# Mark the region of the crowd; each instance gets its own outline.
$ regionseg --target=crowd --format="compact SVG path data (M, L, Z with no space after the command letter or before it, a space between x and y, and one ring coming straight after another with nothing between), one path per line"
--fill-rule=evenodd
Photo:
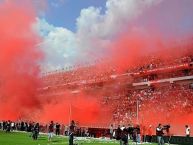
M49 124L45 125L40 125L39 123L31 122L29 123L21 121L22 122L13 122L9 120L7 121L2 121L0 124L0 129L7 132L7 133L13 131L22 131L29 132L31 137L35 140L37 140L40 131L41 132L48 133L48 140L50 141L54 134L57 135L65 135L65 136L69 135L70 127L71 126L65 126L68 128L61 128L61 125L58 123L54 123L52 120ZM115 138L119 140L121 137L123 132L122 131L126 129L127 129L127 133L128 133L131 139L133 139L133 141L139 140L137 136L137 134L140 134L140 127L138 126L132 127L134 126L128 125L128 128L127 128L123 126L122 127L118 126L118 129L115 129L112 125L110 129L91 128L79 127L77 126L74 134L77 136L85 137L92 136L96 137L105 136L109 136L110 134L110 139ZM152 136L152 130L151 130L149 132Z
M44 86L49 86L69 84L76 83L80 83L84 84L89 83L94 83L98 82L112 80L110 79L114 78L113 76L119 75L117 66L110 64L104 64L104 63L100 65L99 64L83 67L76 67L71 70L65 71L67 70L60 70L44 74L42 77L42 80L44 84ZM173 59L165 60L158 57L152 56L146 56L139 59L140 64L136 62L134 66L128 66L129 69L124 73L132 74L135 73L142 72L146 70L151 70L168 66L176 65L193 62L193 56L191 55L185 55L187 56L183 56ZM184 70L177 72L173 73L173 72L166 75L148 75L144 77L143 76L143 81L152 80L160 78L168 77L181 76L185 74L189 74L187 75L193 74L193 71L189 72L189 70Z
M120 103L119 101L116 108L114 111L114 118L115 122L120 123L125 122L126 124L129 120L133 120L133 118L136 118L137 107L137 100L139 103L139 112L144 110L143 109L151 111L151 113L156 112L165 113L166 110L168 119L171 117L170 114L171 111L176 109L177 108L181 108L178 110L178 114L182 114L190 112L192 112L193 106L193 98L192 100L193 93L193 89L189 87L191 86L188 84L183 85L181 84L169 84L165 86L153 87L149 87L145 89L144 88L142 89L125 91L125 95L123 95L120 99Z
M111 75L115 74L116 72L115 68L113 67L106 66L102 65L103 66L98 65L97 66L93 66L78 68L74 68L73 70L67 71L62 71L62 70L50 73L47 74L42 77L42 80L45 86L51 86L65 84L69 84L78 82L83 84L91 82L99 82L109 80Z
M168 66L170 66L178 64L188 63L193 62L193 56L191 55L186 55L175 58L162 59L164 58L157 56L156 57L153 55L149 55L147 56L142 57L139 59L139 63L136 65L135 65L129 69L128 70L129 73L138 72L146 70L150 70L163 67Z
M7 133L13 131L22 131L31 132L30 136L35 140L37 140L39 132L40 132L40 127L43 127L38 124L40 123L31 122L29 123L21 121L22 122L15 122L8 120L9 121L4 121L0 122L0 129L7 132Z
M170 125L164 125L159 123L157 126L153 127L152 126L152 125L147 126L139 125L134 125L128 124L128 126L122 126L118 125L118 129L117 127L115 130L113 125L110 126L110 131L109 129L110 135L110 139L116 138L115 139L120 141L120 145L128 145L129 140L130 140L137 143L136 144L146 143L150 143L155 142L155 137L153 141L153 135L156 135L156 141L158 144L159 145L164 145L164 142L167 142L169 145L172 135L170 132ZM189 125L185 125L184 128L185 136L189 138L190 136L191 129Z
M164 141L163 136L167 136L167 142L169 142L171 138L170 129L170 125L164 125L160 124L156 127L152 127L152 125L147 126L141 125L134 125L128 124L128 126L122 125L123 126L118 125L117 129L112 123L109 128L104 129L96 128L90 128L84 129L86 128L78 127L73 119L67 129L63 130L63 135L62 133L61 126L59 123L55 123L52 121L48 124L45 126L40 125L39 123L15 122L9 120L7 121L2 121L0 124L0 130L6 131L6 133L8 133L12 131L25 131L30 133L30 138L31 136L33 140L37 140L39 136L39 133L44 131L46 132L43 132L48 134L48 141L52 141L53 136L56 135L56 136L61 134L62 135L69 136L69 145L73 145L74 140L74 136L89 137L110 137L110 139L115 139L120 141L120 145L128 145L129 140L130 140L139 144L146 142L150 143L154 141L152 139L153 135L157 135L157 141L159 145L165 144L164 143ZM186 125L185 126L185 133L186 137L190 137L190 126ZM41 129L45 127L48 129L46 131ZM101 136L96 136L99 132Z
M8 120L9 121L0 121L0 130L2 130L8 133L8 132L17 131L22 131L31 133L31 137L36 140L39 133L39 132L46 133L52 132L56 135L63 135L68 136L69 132L69 125L64 125L59 123L55 123L52 121L48 124L41 123L35 122L20 121L16 121L16 122ZM88 128L89 127L77 127L76 131L76 135L79 136L85 137L90 135Z

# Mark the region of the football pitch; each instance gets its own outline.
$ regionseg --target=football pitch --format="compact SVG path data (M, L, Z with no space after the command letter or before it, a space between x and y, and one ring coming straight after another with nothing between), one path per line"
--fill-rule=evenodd
M52 141L50 142L48 142L47 137L46 135L40 135L38 139L38 140L35 141L31 138L29 133L25 133L15 132L7 133L0 131L0 145L68 145L68 138L66 137L58 136L60 137L54 136ZM74 142L78 144L79 145L119 145L119 142L115 141L111 141L103 139L79 139ZM136 143L134 143L130 142L129 145L136 145ZM145 145L150 145L146 143L145 143ZM150 144L153 145L158 145L156 144Z

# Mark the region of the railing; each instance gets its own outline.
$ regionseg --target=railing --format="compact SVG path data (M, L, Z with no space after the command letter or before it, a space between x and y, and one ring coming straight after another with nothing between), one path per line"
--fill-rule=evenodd
M179 81L193 80L193 76L186 76L184 77L176 77L176 78L162 79L158 80L154 81L156 80L152 81L144 82L137 83L133 83L133 86L144 86L145 85L150 86L152 84L165 83L165 82L168 83L166 82L171 83Z

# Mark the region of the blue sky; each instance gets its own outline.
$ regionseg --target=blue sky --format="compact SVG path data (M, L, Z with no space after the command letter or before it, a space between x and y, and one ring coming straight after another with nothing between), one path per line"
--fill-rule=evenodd
M142 0L144 1L138 0L46 0L47 2L45 12L43 9L43 14L38 15L39 18L36 25L40 33L43 34L43 41L41 44L41 48L45 51L46 55L45 64L44 63L45 69L52 70L59 69L68 66L72 66L78 64L82 64L94 61L108 55L108 45L118 38L124 32L129 35L134 33L145 34L146 37L151 36L150 32L154 32L154 35L158 34L163 40L175 39L180 40L193 35L193 0Z
M105 6L106 0L48 0L48 7L46 11L44 16L43 16L47 21L55 26L58 26L67 28L73 31L77 30L76 29L76 19L80 14L81 9L90 7L91 6L97 7L101 7L103 13L105 10Z
M78 18L82 9L87 8L91 6L95 7L99 7L101 8L103 13L105 12L105 8L106 0L46 0L48 1L47 6L48 4L47 9L42 17L45 18L48 23L53 25L57 27L64 27L70 30L75 32L76 30L76 18ZM185 15L181 18L183 18L183 20L180 20L180 24L178 24L181 29L181 31L189 31L189 29L191 29L193 21L192 23L191 15ZM183 11L185 11L190 14L192 12L191 7L192 7L192 3L191 0L183 0L187 3L180 3L180 5L182 4L186 4L187 9ZM171 3L175 2L172 0L168 1L164 1L163 5L166 4L164 7L167 9L167 6L168 2ZM163 9L162 13L158 13L158 15L156 17L159 15L163 15L163 14L168 12L166 9L165 13ZM180 9L179 5L174 9ZM145 22L144 18L142 18L143 20L142 24L143 23ZM170 13L167 14L171 15L172 9ZM175 3L176 6L179 3ZM190 3L188 6L188 2ZM180 7L183 8L183 6ZM148 22L150 20L149 18ZM160 20L158 19L157 19L158 21ZM164 23L161 24L164 25Z

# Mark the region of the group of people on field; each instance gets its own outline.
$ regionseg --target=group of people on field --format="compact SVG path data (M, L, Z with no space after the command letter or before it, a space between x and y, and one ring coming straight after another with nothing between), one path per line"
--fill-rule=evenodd
M120 145L127 145L129 144L129 140L131 140L137 144L141 144L142 142L146 142L150 143L152 142L153 132L151 124L147 130L146 129L146 134L144 134L144 128L139 126L139 125L134 126L128 125L128 127L125 127L124 124L121 128L120 124L117 129L114 129L113 125L111 125L110 128L110 139L114 139L113 138L120 141ZM167 143L170 143L171 137L172 137L170 133L170 125L165 125L159 124L156 128L155 133L157 140L158 145L164 145L164 136L167 136ZM185 128L185 133L186 137L190 137L190 126L186 125Z
M130 140L139 144L142 142L147 142L151 143L152 141L153 130L151 125L149 125L149 128L142 127L138 126L140 125L132 126L129 124L127 127L118 125L118 128L115 129L113 125L110 126L109 131L110 135L110 139L114 139L119 140L120 144L121 145L128 145ZM24 123L26 122L15 123L9 120L8 121L4 121L0 122L0 129L1 129L8 133L12 131L13 130L25 131L30 132L30 136L33 140L37 140L38 138L41 126L37 123ZM168 142L170 141L171 137L169 130L170 129L170 125L165 125L159 124L156 128L155 132L156 134L158 145L164 145L164 136L169 136L169 138ZM52 141L54 134L59 135L60 135L61 130L61 126L59 123L55 123L52 121L47 125L48 138L48 142ZM72 120L69 125L67 129L64 130L64 134L69 136L69 145L73 145L74 141L74 136L79 134L77 134L78 129L75 124L75 121ZM186 125L185 126L185 133L186 137L190 137L190 126Z
M55 131L57 136L58 134L59 136L60 130L60 125L58 123L55 125L54 124L54 123L55 122L51 121L48 127L48 141L52 141L52 140L54 133L54 125L55 127L56 125L56 131ZM72 120L70 124L68 132L69 138L69 145L73 145L75 130L75 122Z
M143 134L142 136L142 131L139 125L133 126L130 125L130 124L126 127L123 125L121 128L120 124L117 129L113 129L113 125L110 126L110 139L116 138L115 139L120 141L120 145L128 145L129 140L132 140L133 142L140 143L143 141L144 142L152 142L152 126L150 125L148 129L148 135L144 136Z
M169 137L168 142L169 144L170 142L171 136L169 132L170 125L169 127L169 125L165 125L159 124L156 128L156 133L158 145L164 145L164 130L165 132ZM186 137L190 137L190 126L186 125L185 126L185 133Z

